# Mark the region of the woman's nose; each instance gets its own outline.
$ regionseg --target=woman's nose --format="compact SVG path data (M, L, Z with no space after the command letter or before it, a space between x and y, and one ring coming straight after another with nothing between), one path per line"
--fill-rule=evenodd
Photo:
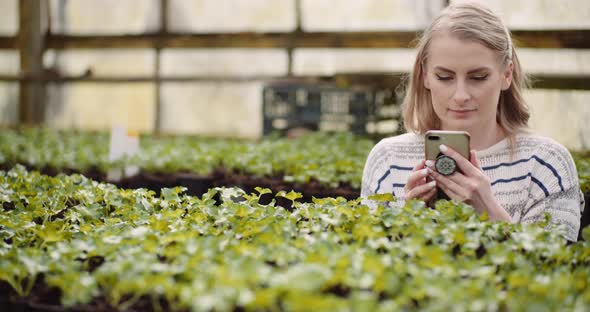
M454 93L453 98L456 103L462 104L466 102L470 99L470 96L467 89L465 84L461 82L458 82L457 85L456 89Z

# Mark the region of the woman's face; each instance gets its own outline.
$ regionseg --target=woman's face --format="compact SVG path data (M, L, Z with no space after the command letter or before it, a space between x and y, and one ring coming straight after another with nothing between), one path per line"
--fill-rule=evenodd
M424 86L430 90L434 111L440 119L443 130L483 131L493 131L496 126L496 114L501 90L507 89L510 85L512 74L512 62L507 65L501 62L496 52L475 41L462 40L449 34L442 33L432 38L428 52L428 58L424 68Z

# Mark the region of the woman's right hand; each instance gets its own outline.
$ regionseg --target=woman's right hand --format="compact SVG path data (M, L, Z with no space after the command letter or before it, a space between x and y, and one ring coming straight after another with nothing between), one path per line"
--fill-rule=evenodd
M428 203L433 199L437 192L436 183L434 180L427 182L427 178L429 174L428 170L425 164L425 160L422 160L412 171L409 176L406 185L404 189L405 193L405 197L404 198L406 201L412 199L418 199L423 200Z

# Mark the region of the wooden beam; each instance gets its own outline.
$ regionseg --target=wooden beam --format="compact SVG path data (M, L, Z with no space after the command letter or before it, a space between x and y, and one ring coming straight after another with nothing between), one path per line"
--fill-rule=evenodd
M0 82L26 82L39 81L45 83L53 83L57 84L68 83L139 83L162 82L174 82L178 83L189 82L246 82L254 80L278 80L285 78L284 76L255 75L251 76L178 76L159 77L153 76L105 76L97 77L75 76L26 76L0 75Z
M0 82L15 82L38 81L48 84L81 83L98 83L102 84L133 83L151 83L155 82L164 83L162 82L171 83L212 82L238 82L265 81L269 82L282 81L297 81L316 82L329 81L337 79L340 81L346 80L361 83L366 82L369 80L374 80L373 75L366 76L361 74L338 74L334 76L285 76L263 75L235 76L215 76L205 75L201 76L197 75L193 76L166 76L158 78L154 76L118 76L104 77L64 76L57 77L53 76L39 77L26 76L0 75ZM399 78L391 78L395 85L400 82ZM397 75L387 75L392 77Z
M572 90L590 90L590 74L576 75L548 74L544 75L531 75L531 87L535 89L549 89Z
M47 48L56 49L98 49L121 48L153 48L157 47L168 48L406 48L411 47L419 31L393 31L389 32L333 32L253 33L191 34L162 33L135 35L92 35L82 36L51 34L46 36ZM543 30L533 31L513 30L512 34L517 46L523 48L553 48L590 49L590 30ZM16 37L0 36L0 49L18 49L18 41Z
M154 48L159 46L163 48L408 48L412 47L419 31L391 31L389 32L303 32L281 33L229 33L207 34L186 34L162 33L135 35L76 36L68 35L48 35L48 48L57 49L98 49L121 48ZM568 30L520 31L511 31L518 47L539 48L557 48L590 49L590 30Z
M18 42L17 37L11 36L0 36L0 49L18 49Z
M0 75L0 82L33 82L54 83L58 84L67 83L147 83L155 82L157 83L168 82L179 83L202 82L235 82L264 81L272 82L275 81L307 81L311 82L330 81L334 81L341 82L352 85L374 85L379 84L396 86L407 73L399 72L397 73L354 73L336 74L332 76L295 76L289 77L283 76L261 75L239 76L211 76L207 75L181 76L163 76L159 77L151 76L119 76L105 77L69 76L22 76ZM531 76L532 88L539 89L584 90L590 90L590 74L571 75L538 74Z
M416 35L416 32L375 32L369 33L365 32L357 33L295 33L238 33L216 34L156 34L134 35L86 36L51 35L48 39L48 47L55 49L97 49L120 48L153 48L158 44L166 48L315 48L324 48L328 47L339 48L377 48L390 47L407 48Z
M511 31L516 47L537 48L558 48L581 49L590 49L590 29L585 29L583 30L535 30L537 31L529 30L525 31L521 30L517 30Z
M40 76L43 72L43 64L44 36L42 28L42 6L41 1L33 0L20 0L19 5L19 28L18 41L20 60L20 71L23 76ZM43 81L37 80L23 80L19 90L19 119L20 123L34 125L40 124L43 120L44 114L44 106L45 90Z

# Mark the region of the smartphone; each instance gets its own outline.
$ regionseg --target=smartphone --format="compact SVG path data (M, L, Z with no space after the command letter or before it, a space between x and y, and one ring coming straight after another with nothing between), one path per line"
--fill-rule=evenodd
M428 160L436 161L439 156L444 155L440 151L439 146L443 144L451 148L467 159L470 157L470 137L469 133L462 131L431 130L425 133L425 159ZM435 200L442 199L450 199L447 195L439 189Z

